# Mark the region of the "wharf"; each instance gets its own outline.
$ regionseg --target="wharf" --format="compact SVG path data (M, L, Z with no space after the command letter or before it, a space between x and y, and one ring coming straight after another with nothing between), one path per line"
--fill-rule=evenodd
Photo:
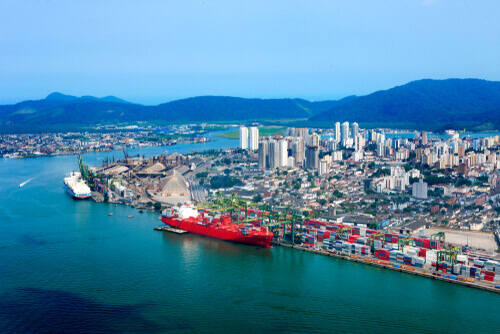
M385 264L372 257L366 257L348 254L342 252L332 253L327 251L314 249L273 241L271 245L283 246L322 255L333 257L364 264L392 270L424 277L451 283L459 284L460 285L484 290L497 293L500 293L500 289L491 284L489 282L476 279L472 282L457 280L433 275L433 271L429 271L424 269L412 267L407 270L407 266L402 265L399 267L395 267L393 263L386 262L390 264Z
M169 226L158 226L154 228L154 230L159 231L165 231L174 233L179 234L186 234L190 232L184 230L173 228Z

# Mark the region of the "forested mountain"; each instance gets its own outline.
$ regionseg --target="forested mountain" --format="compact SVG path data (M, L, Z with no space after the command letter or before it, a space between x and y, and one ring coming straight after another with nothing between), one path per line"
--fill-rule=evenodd
M12 105L0 105L0 130L4 132L26 128L37 131L42 131L48 127L85 127L101 124L128 123L142 121L173 123L266 121L281 120L300 120L300 124L316 126L332 127L334 122L355 121L365 127L376 126L399 127L434 130L448 128L477 130L500 129L500 83L476 79L461 79L433 80L427 79L413 82L387 90L379 91L360 97L352 96L336 101L309 101L301 99L254 99L220 96L203 96L177 100L155 106L147 106L130 103L113 96L98 98L91 96L77 97L54 92L42 100L25 101Z
M458 79L436 80L425 79L413 82L387 90L375 92L369 95L359 97L311 117L310 121L341 121L364 123L410 124L415 128L432 128L437 129L442 127L469 128L476 126L480 127L489 123L494 125L497 129L500 128L500 116L498 112L500 105L500 82L495 82L476 79Z

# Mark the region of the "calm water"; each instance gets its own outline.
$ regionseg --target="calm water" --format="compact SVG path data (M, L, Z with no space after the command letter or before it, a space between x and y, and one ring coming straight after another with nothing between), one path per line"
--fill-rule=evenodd
M263 249L187 235L182 236L152 231L160 223L156 214L140 213L128 207L73 200L62 190L62 178L70 171L77 168L76 156L17 160L0 159L0 332L181 332L185 333L216 332L325 332L368 332L372 333L411 332L498 333L500 326L500 296L495 294L349 262L283 248ZM222 140L207 144L204 148L237 145L237 141ZM106 154L96 153L83 156L87 163L98 163ZM202 147L198 145L179 145L174 149L185 153ZM164 147L140 151L146 155L162 153ZM18 184L34 176L33 180L19 189Z

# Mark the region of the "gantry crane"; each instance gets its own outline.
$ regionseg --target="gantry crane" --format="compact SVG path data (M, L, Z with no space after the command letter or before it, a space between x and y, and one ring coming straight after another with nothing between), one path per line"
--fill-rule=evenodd
M375 252L374 241L375 241L377 237L383 237L379 240L383 243L384 243L385 239L384 240L385 234L381 232L376 232L378 233L373 233L369 235L368 235L370 247L371 247L371 252L373 253Z
M398 240L398 249L401 251L403 251L405 246L408 245L415 246L414 239L413 239L409 237L405 237Z
M344 235L344 234L348 236L352 235L353 226L344 226L339 228L338 228L336 232L337 234L337 240L342 240L342 238Z
M445 249L437 251L436 270L438 270L438 267L439 261L446 261L451 263L452 265L452 272L454 267L457 263L457 256L461 254L462 252L462 248L457 246L451 246Z
M443 247L445 244L445 233L443 232L437 232L439 233L432 234L431 237L431 246L430 244L431 249L435 249L439 249L439 245L442 241ZM434 248L433 247L433 243L435 244Z

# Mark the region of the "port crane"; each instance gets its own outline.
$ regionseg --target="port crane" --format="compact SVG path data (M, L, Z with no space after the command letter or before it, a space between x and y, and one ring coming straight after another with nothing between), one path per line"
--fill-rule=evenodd
M445 233L443 232L437 232L439 233L431 234L431 246L430 244L431 249L439 249L439 245L442 243L443 247L445 244ZM433 246L434 243L434 248Z
M398 240L398 250L403 251L405 246L408 245L415 246L414 239L413 239L409 237L405 237Z
M78 160L79 167L81 175L82 178L86 181L90 183L93 183L91 182L95 176L93 172L85 165L82 157L81 154L78 154L77 160Z
M287 225L291 225L290 230L291 237L290 242L293 245L296 241L295 239L296 237L295 232L297 223L300 225L300 235L302 235L303 229L303 220L302 216L293 213L290 207L287 207L284 212L275 211L271 205L268 205L267 209L268 213L268 223L263 225L271 228L274 234L276 228L283 226L283 237L286 241L287 229Z
M338 228L336 232L337 234L337 240L342 240L344 235L348 236L347 237L347 238L352 235L353 226L344 226L339 228Z
M462 254L462 248L457 246L451 246L447 248L442 250L438 250L437 253L436 268L436 272L438 269L438 265L440 261L446 261L451 263L452 265L452 272L454 267L457 263L457 256L461 254Z
M385 238L384 240L385 234L381 232L376 232L378 233L373 233L369 235L368 235L370 247L371 247L371 252L374 253L375 251L374 242L376 239L378 237L380 238L381 236L381 239L377 239L378 240L380 240L383 244L385 240Z

